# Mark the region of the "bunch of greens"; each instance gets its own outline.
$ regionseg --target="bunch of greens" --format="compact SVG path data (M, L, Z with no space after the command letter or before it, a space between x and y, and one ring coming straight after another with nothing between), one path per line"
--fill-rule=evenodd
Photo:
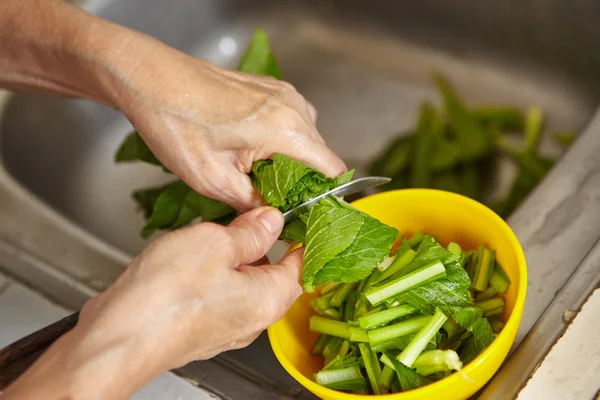
M357 393L383 394L411 390L425 385L460 370L492 342L505 324L498 318L504 311L504 299L497 294L505 294L511 282L495 258L495 252L481 245L475 251L464 251L457 243L451 243L445 249L432 236L418 233L409 240L402 238L400 247L381 263L367 278L355 283L328 283L320 288L320 296L311 299L311 307L318 314L310 318L310 330L320 334L311 351L324 357L324 368L313 376L316 382L328 388Z
M373 160L369 168L370 174L393 177L393 181L379 190L388 190L402 188L431 188L455 192L482 202L486 183L493 181L498 157L506 154L517 164L518 170L508 193L501 201L489 205L504 219L512 212L553 166L554 162L552 158L539 154L538 146L544 123L542 111L537 107L531 107L524 116L520 110L510 107L488 108L470 108L462 101L444 78L436 74L434 81L443 100L443 109L437 109L426 101L421 107L417 123L412 131L403 134L385 146L385 150ZM574 140L574 133L556 133L552 136L556 142L566 148ZM524 143L520 146L513 144L505 134L522 132Z
M305 244L304 267L302 281L305 290L311 292L317 286L330 282L355 282L369 275L376 266L385 259L398 235L398 231L359 211L340 199L331 196L324 199L283 228L281 239ZM179 179L166 185L134 191L133 197L143 211L147 221L141 233L146 239L158 230L171 230L184 226L197 219L227 224L238 214L227 205L200 195ZM284 212L304 202L352 179L353 170L336 178L329 178L320 172L286 156L275 154L271 160L261 160L254 163L250 177L255 188L270 205ZM257 30L238 70L281 78L280 70L270 49L268 39L263 30ZM134 131L124 141L116 155L116 162L141 161L162 167L138 133Z

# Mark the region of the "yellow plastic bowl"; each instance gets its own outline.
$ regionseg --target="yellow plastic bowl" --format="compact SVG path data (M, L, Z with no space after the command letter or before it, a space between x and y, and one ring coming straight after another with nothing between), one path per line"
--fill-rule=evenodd
M506 305L503 319L506 323L498 337L475 359L463 368L463 373L454 373L445 378L424 387L402 393L383 395L360 395L344 393L323 387L312 380L312 375L322 368L324 359L320 356L310 355L310 351L318 335L309 331L309 319L314 313L309 304L311 298L318 295L318 290L311 294L306 293L297 300L282 319L267 330L274 353L286 371L308 390L324 400L357 400L390 399L399 400L432 399L460 400L467 399L485 385L499 368L505 359L514 341L522 316L526 296L527 278L526 262L523 251L516 237L508 225L486 206L463 196L448 192L425 189L409 189L386 192L363 198L353 203L356 208L399 230L401 234L407 236L420 231L433 235L444 247L451 241L457 242L465 249L474 249L481 243L496 251L497 258L511 280L508 291L504 296Z

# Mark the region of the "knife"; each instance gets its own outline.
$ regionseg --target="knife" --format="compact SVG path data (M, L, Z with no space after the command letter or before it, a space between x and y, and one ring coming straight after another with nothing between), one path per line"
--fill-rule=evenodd
M283 214L285 223L287 224L297 218L299 214L309 209L316 204L322 199L331 195L341 197L360 192L367 189L382 185L391 181L391 178L383 177L363 177L341 185L309 200L289 210Z

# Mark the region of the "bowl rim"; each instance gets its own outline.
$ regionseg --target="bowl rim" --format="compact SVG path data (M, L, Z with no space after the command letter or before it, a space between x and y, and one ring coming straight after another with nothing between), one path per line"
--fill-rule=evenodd
M509 349L515 341L510 335L517 332L521 321L527 292L527 266L524 252L518 238L507 223L486 205L467 197L456 193L434 189L398 189L367 196L350 203L358 208L361 202L378 197L382 198L403 195L433 195L440 196L463 203L465 207L478 208L498 224L503 233L508 239L515 252L519 279L519 286L513 310L502 330L490 345L473 360L464 367L461 372L455 372L437 381L422 387L405 392L394 393L382 395L365 395L342 392L324 387L305 376L293 365L285 355L273 329L274 324L267 329L270 344L275 355L279 362L290 375L306 388L314 393L335 398L340 398L356 400L361 399L389 399L400 400L402 396L407 394L424 396L436 394L441 386L446 386L452 380L457 379L459 375L468 376L470 371L477 369L483 366L487 360L504 342L511 341ZM290 249L294 248L293 244Z

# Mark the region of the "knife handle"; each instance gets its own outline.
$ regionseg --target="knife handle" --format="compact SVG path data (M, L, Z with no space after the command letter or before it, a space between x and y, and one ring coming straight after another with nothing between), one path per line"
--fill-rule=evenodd
M76 326L80 312L78 312L65 318L27 336L11 344L0 351L0 391L4 389L19 377L26 370L60 337Z

